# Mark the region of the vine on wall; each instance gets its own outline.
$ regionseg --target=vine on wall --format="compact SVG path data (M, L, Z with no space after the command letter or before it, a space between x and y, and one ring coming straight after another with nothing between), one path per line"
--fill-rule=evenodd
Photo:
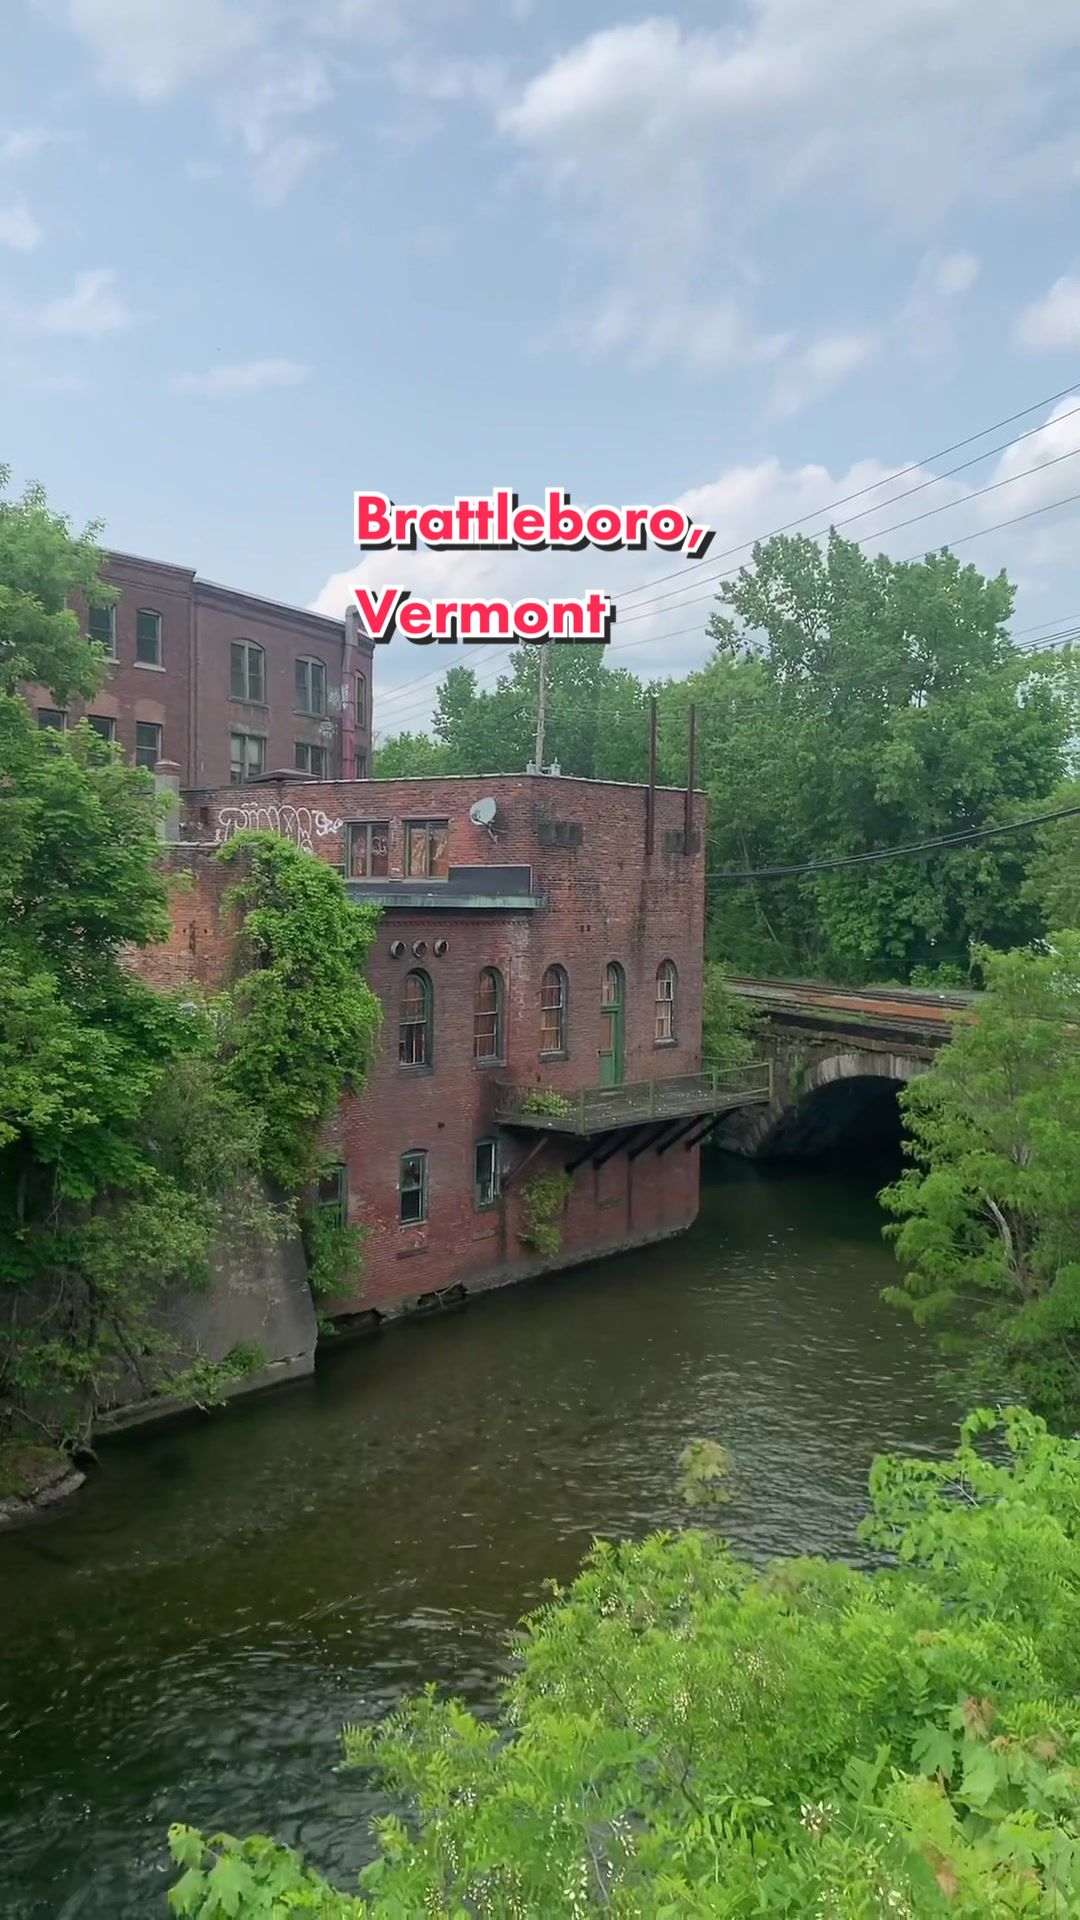
M545 1257L552 1257L560 1251L562 1244L562 1229L556 1222L567 1204L572 1188L572 1178L566 1171L554 1169L538 1173L523 1186L521 1194L523 1221L518 1231L519 1240Z
M233 975L226 1004L223 1050L229 1084L262 1116L262 1168L268 1183L290 1203L304 1240L310 1288L318 1300L340 1293L354 1280L361 1263L362 1231L317 1204L317 1183L334 1165L324 1137L343 1093L363 1088L378 1038L381 1009L363 975L379 917L378 907L350 903L336 871L275 833L248 831L238 834L220 850L218 858L241 869L225 900L241 915L233 947Z

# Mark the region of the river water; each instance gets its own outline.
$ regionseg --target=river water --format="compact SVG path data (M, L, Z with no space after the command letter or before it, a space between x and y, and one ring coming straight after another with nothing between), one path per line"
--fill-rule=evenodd
M682 1240L486 1297L455 1316L408 1326L326 1356L316 1381L190 1424L109 1442L101 1470L65 1511L0 1541L0 1912L6 1920L128 1920L165 1913L164 1833L170 1819L272 1833L301 1847L345 1885L366 1854L372 1794L335 1770L341 1722L375 1716L430 1678L486 1708L505 1668L507 1633L550 1577L569 1578L594 1535L627 1536L678 1521L677 1456L691 1438L716 1438L734 1454L735 1496L722 1527L748 1557L821 1550L852 1554L870 1460L881 1449L938 1449L949 1441L956 1412L936 1386L926 1340L878 1298L894 1264L881 1242L872 1171L762 1170L733 1161L709 1178L699 1224Z

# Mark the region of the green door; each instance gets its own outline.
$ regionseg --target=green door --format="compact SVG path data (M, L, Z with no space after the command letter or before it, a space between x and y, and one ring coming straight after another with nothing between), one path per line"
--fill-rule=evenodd
M600 1083L604 1088L622 1084L624 1073L624 1034L625 980L622 968L618 963L609 963L605 969L603 978L601 1012L602 1018L600 1057Z

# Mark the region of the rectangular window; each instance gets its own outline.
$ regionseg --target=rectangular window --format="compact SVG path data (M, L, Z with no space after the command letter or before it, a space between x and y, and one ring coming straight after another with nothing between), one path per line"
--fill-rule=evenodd
M366 749L357 749L354 755L354 762L353 777L358 780L366 780L368 776L368 755Z
M142 665L160 666L162 662L162 619L160 613L151 610L139 609L136 616L136 661Z
M474 1196L476 1209L485 1209L494 1206L498 1202L500 1191L500 1153L498 1140L483 1140L476 1144L474 1163Z
M296 769L308 773L321 779L326 777L327 769L327 750L322 744L297 741L294 745L294 758Z
M404 1225L421 1224L427 1219L427 1153L423 1151L411 1151L401 1155L399 1181L399 1222Z
M347 876L354 879L378 879L388 877L389 822L350 822L347 827L346 841L347 853Z
M89 725L100 737L104 741L111 744L115 741L115 735L116 721L111 717L91 714L86 717Z
M37 723L39 729L50 729L65 732L67 724L67 714L60 710L48 708L37 709Z
M109 605L90 605L88 612L88 635L90 639L101 645L108 657L116 658L115 629L115 605Z
M157 763L162 758L162 726L155 723L137 722L136 727L136 739L135 764L153 771Z
M320 1216L331 1219L336 1227L343 1228L347 1225L348 1201L347 1167L341 1163L328 1170L318 1181L317 1203Z
M233 641L230 646L230 697L235 700L263 703L265 699L264 653L262 648L254 643L243 641Z
M295 662L295 709L300 712L320 716L326 712L326 667L321 661L308 658L298 658Z
M265 752L266 742L263 736L234 732L230 736L230 784L243 785L262 778L265 768Z
M356 678L355 695L355 714L357 726L362 729L366 729L367 723L367 684L365 676L359 673Z
M448 878L448 820L430 820L406 823L406 872L409 877Z

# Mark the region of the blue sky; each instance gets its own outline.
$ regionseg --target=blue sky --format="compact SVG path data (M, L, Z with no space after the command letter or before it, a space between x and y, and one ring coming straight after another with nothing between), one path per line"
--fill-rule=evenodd
M858 536L948 501L951 510L881 540L898 556L974 532L964 557L1019 580L1018 628L1080 619L1080 503L983 536L980 530L1080 490L1080 392L986 439L982 463L896 507L887 502L958 459L896 481L897 471L1080 379L1080 133L1073 114L1080 63L1080 11L1073 0L749 0L660 10L528 0L7 0L0 81L0 456L78 520L101 515L111 545L192 565L208 577L337 613L362 565L351 543L351 492L367 486L416 503L512 484L525 499L561 483L581 502L683 499L717 532L716 553L809 514L860 488ZM367 557L361 576L436 592L638 591L621 605L626 666L683 672L705 656L706 585L655 607L640 585L671 570L667 557L432 555ZM438 659L399 639L379 657L384 727L422 722ZM996 455L987 451L1032 426L1044 430ZM482 677L498 669L470 650Z

